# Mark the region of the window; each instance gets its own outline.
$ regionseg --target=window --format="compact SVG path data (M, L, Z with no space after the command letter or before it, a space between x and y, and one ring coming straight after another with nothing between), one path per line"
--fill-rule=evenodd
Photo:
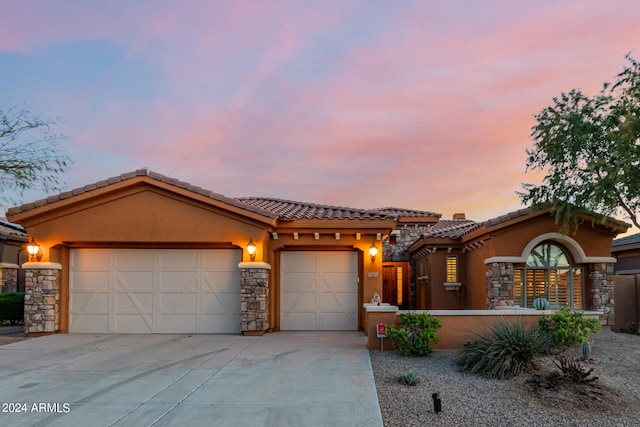
M447 256L446 261L446 282L451 283L458 283L458 265L457 260L458 262L457 256Z
M514 303L526 307L533 307L533 301L537 298L546 298L549 302L551 308L559 308L567 306L576 309L583 309L583 270L571 265L570 259L561 247L553 243L543 243L534 248L526 262L526 268L514 270Z

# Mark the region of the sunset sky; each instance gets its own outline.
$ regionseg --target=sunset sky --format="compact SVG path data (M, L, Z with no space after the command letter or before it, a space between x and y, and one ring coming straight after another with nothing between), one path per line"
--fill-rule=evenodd
M516 193L524 182L538 182L539 176L524 170L533 116L563 91L578 88L592 95L624 68L626 52L640 58L640 4L637 0L515 1L179 1L0 1L0 101L3 107L18 104L45 118L59 118L57 131L66 136L60 145L75 161L64 177L68 190L143 167L231 197L262 196L362 208L392 206L440 212L447 219L455 212L465 212L470 219L483 220L522 208ZM19 202L31 202L44 195L30 191Z

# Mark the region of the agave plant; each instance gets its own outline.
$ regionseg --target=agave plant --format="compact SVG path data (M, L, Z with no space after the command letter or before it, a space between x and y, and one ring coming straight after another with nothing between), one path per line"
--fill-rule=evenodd
M420 381L415 374L411 371L410 371L400 376L398 380L402 384L412 386L416 386Z

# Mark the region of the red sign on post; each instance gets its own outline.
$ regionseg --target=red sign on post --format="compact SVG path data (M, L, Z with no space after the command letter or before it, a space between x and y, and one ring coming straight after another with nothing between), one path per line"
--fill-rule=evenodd
M379 323L381 324L377 324L377 336L378 338L382 338L387 337L386 332L386 324Z

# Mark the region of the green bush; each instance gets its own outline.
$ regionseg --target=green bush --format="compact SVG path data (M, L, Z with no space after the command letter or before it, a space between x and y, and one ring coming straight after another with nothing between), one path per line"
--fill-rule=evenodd
M406 356L423 356L431 354L433 351L430 344L438 341L437 331L442 325L440 321L436 318L427 313L418 314L416 313L402 313L399 317L399 325L388 325L387 330L387 334L398 351Z
M551 347L556 348L563 349L576 344L589 341L589 335L596 333L601 329L600 319L590 318L583 313L574 311L567 307L552 314L539 318L538 325L541 330L549 333L551 337Z
M466 345L457 355L456 361L463 370L501 379L508 379L534 367L534 360L548 348L548 335L536 327L525 326L519 322L509 323L501 322L493 325L487 335L478 335L479 339Z
M14 292L8 293L0 293L0 323L7 323L16 324L22 322L24 319L24 293Z

